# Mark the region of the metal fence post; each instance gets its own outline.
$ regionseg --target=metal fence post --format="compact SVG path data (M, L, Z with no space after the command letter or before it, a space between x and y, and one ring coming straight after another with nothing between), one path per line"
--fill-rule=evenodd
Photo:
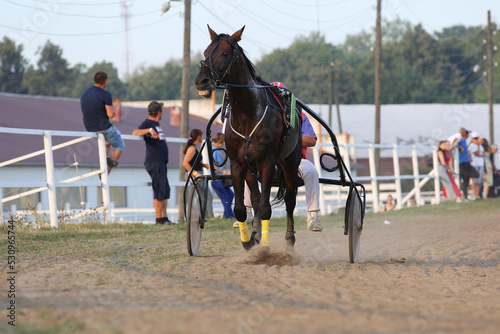
M397 200L396 208L400 209L402 208L402 197L401 180L399 158L398 149L398 145L394 143L393 148L393 162L395 181L395 188L396 193L395 196Z
M374 146L373 144L369 144L368 147L369 160L370 174L371 183L372 187L373 203L373 211L375 212L379 212L379 196L376 171L375 163Z
M98 144L99 160L100 168L102 172L101 174L102 196L104 212L104 219L105 223L111 222L110 194L109 187L107 167L107 163L106 146L104 135L100 133L97 134Z
M435 200L435 204L439 204L440 202L440 178L438 170L439 165L438 160L438 156L437 147L433 145L433 152L432 150L433 160L433 169L435 178L434 181Z
M44 142L45 158L46 170L48 193L49 207L50 225L53 227L58 227L57 210L56 188L55 183L54 166L52 148L52 144L51 133L48 131L44 131Z
M413 171L414 181L415 193L416 201L417 205L422 205L421 200L421 192L419 182L420 184L419 175L419 169L418 158L417 154L416 147L414 144L412 147L412 161Z

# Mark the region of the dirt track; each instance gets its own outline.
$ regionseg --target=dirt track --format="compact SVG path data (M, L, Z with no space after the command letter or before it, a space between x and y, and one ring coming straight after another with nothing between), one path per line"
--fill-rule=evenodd
M400 216L389 217L379 216L366 225L362 237L359 264L348 264L347 238L338 224L326 227L322 234L302 230L297 233L296 256L290 257L280 251L284 236L281 232L271 234L272 255L260 258L255 252L247 254L238 246L232 246L219 256L187 258L183 249L178 260L161 265L154 270L141 271L137 266L117 267L104 266L98 261L52 259L48 265L33 268L19 277L20 297L17 302L23 311L17 322L49 325L62 324L59 332L107 333L405 333L498 333L500 325L500 219L497 213L483 215L474 221L471 216L455 217L418 216L410 219ZM383 224L387 217L391 224Z

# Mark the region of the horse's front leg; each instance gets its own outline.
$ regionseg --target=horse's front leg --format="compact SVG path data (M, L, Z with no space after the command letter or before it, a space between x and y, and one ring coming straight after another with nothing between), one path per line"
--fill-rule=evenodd
M251 235L250 228L247 224L246 219L246 208L244 204L244 190L245 176L247 172L246 168L242 166L235 162L231 161L231 172L234 191L235 196L234 198L235 202L234 213L238 223L240 231L240 235L243 247L247 250L251 249L255 244L255 239Z
M269 221L272 215L272 211L270 201L270 195L272 183L274 172L274 164L271 164L260 171L261 175L261 193L259 205L259 215L261 223L261 227L262 234L261 241L261 245L265 247L269 247Z
M256 239L257 242L260 242L261 236L259 213L258 207L260 196L260 191L258 183L257 177L249 171L246 177L246 184L249 190L245 194L245 199L246 205L250 204L254 211L254 215L252 221L252 238ZM247 213L247 222L248 220L248 211Z

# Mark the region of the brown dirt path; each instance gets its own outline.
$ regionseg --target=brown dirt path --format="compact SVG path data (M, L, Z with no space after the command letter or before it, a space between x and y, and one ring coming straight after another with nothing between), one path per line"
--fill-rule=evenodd
M321 234L303 230L297 233L296 254L293 258L281 252L284 233L271 233L272 255L264 258L266 264L253 264L264 261L253 252L247 254L238 245L219 255L188 258L182 256L153 270L141 271L140 266L115 267L99 262L53 258L19 276L20 297L18 303L24 310L17 321L47 326L62 324L59 332L108 333L498 333L500 326L500 219L497 214L485 213L474 218L443 216L390 217L390 224L383 224L385 218L381 215L365 226L362 237L359 264L348 264L347 238L339 226L327 226ZM76 279L73 273L85 273ZM185 249L179 249L179 254L185 254Z

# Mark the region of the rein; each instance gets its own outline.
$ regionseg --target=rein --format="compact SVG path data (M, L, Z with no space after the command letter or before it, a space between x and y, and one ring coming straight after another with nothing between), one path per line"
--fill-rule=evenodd
M200 69L207 66L212 76L213 89L226 89L230 87L241 88L265 88L266 100L266 107L263 114L249 135L246 136L238 132L232 125L232 116L230 112L228 120L231 130L246 141L244 157L251 172L255 175L257 173L248 161L248 152L250 141L254 133L257 129L264 119L270 106L278 110L285 112L284 108L280 100L270 88L274 86L268 85L256 85L223 83L223 80L230 74L230 70L235 61L237 64L239 60L238 46L230 40L224 37L219 39L211 50L206 59L201 61ZM213 52L214 52L223 40L229 43L233 49L231 59L221 75L215 68L212 59ZM267 90L269 89L280 106L280 108L270 102ZM285 124L286 122L286 116L285 118Z

